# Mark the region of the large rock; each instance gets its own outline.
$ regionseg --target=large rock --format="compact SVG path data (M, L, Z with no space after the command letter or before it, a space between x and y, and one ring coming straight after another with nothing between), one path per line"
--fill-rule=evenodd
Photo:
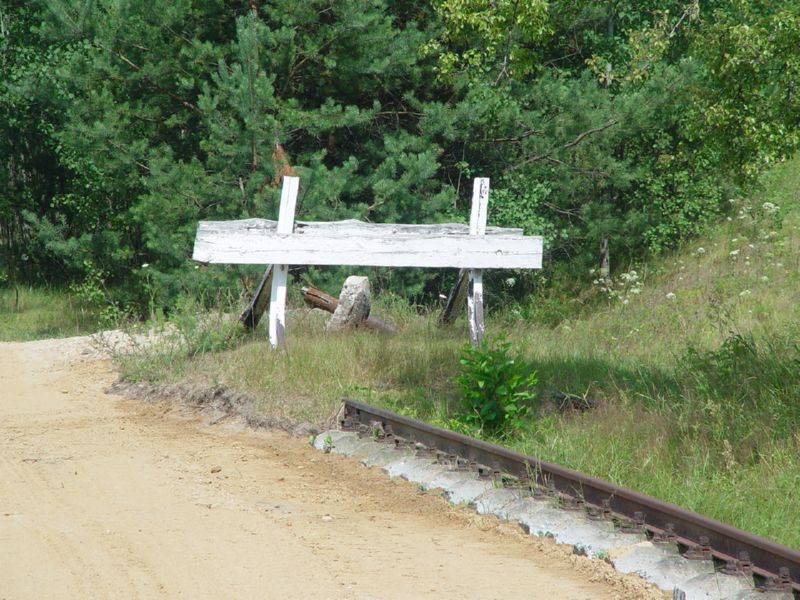
M368 318L371 306L371 298L369 281L367 277L355 276L350 276L346 280L342 288L337 308L327 325L327 330L340 330L359 325Z

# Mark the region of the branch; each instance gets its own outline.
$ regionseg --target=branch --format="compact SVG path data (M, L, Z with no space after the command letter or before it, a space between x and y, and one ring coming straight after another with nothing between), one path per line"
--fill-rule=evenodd
M542 205L547 208L557 213L561 214L570 218L575 218L581 221L585 222L585 218L581 216L577 210L563 209L551 203L547 202L543 202Z
M496 143L509 142L518 142L524 139L533 135L542 135L544 132L541 130L534 129L530 129L518 135L504 138L495 138L493 139L485 138L478 141L483 142Z
M585 138L590 135L604 131L612 126L617 123L617 119L613 119L603 125L598 127L587 131L582 133L578 136L571 142L568 143L563 146L563 149L567 149L575 146L581 142Z
M553 157L549 157L544 160L550 163L559 165L567 168L575 172L587 175L594 176L605 177L609 177L608 172L589 169L584 169L576 166L554 158Z
M403 116L424 117L425 113L418 112L406 110L402 110L398 111L383 111L374 113L374 117L385 116L393 116L391 117Z
M576 146L589 136L603 131L618 123L618 119L611 119L610 121L598 127L586 131L580 134L573 140L560 147L552 149L545 153L534 156L508 168L506 171L511 171L532 163L550 158L554 154L558 151L568 149Z
M104 141L113 148L120 152L121 154L130 156L128 149L113 140L109 138L105 138ZM145 172L149 174L150 169L147 165L140 161L132 157L133 163Z
M178 102L184 107L196 112L200 112L200 110L197 106L185 99L179 96L173 92L164 88L151 79L148 75L143 75L143 79L152 85L156 90L166 94L170 97ZM142 71L141 67L137 65L125 56L119 52L106 47L102 44L98 42L95 42L99 48L110 53L118 58L135 71L138 72Z
M555 64L559 62L567 60L581 54L580 50L577 50L566 55L556 58L551 59L542 64L543 67L547 67Z

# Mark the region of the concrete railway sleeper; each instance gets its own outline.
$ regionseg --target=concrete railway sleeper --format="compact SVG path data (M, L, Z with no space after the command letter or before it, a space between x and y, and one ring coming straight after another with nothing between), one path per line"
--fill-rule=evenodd
M321 449L359 456L365 464L382 466L388 474L419 482L429 488L443 487L453 503L467 502L484 512L519 521L521 526L532 533L548 535L576 547L576 551L603 558L621 547L628 549L612 563L620 570L637 571L663 588L673 590L675 598L800 598L800 551L637 492L521 453L408 418L355 400L345 399L338 430L319 435L315 444ZM710 578L720 595L705 594ZM569 526L558 529L566 518L571 520ZM680 571L671 581L668 572ZM648 572L650 562L660 566Z

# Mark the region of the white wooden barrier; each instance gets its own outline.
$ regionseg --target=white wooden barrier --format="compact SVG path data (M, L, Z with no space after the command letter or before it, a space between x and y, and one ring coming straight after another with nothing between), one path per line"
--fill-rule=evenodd
M345 265L411 267L448 267L468 269L469 284L467 298L471 341L476 344L482 339L484 330L482 269L492 268L539 269L542 263L542 237L524 236L519 229L487 228L489 178L475 178L470 225L446 224L439 225L373 224L350 220L335 222L294 222L294 216L299 184L298 177L284 177L278 222L253 219L234 221L205 221L198 224L193 260L206 263L253 264L273 265L269 318L269 339L273 347L283 346L285 336L285 311L288 265Z

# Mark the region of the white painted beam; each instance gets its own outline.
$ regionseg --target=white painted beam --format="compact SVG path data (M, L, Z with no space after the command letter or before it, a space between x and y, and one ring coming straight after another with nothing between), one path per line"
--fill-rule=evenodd
M401 267L502 268L539 269L542 263L542 238L535 236L493 236L392 234L381 236L343 236L322 231L290 234L273 233L268 231L243 229L220 231L211 231L200 223L192 259L206 263L245 264L338 265Z

